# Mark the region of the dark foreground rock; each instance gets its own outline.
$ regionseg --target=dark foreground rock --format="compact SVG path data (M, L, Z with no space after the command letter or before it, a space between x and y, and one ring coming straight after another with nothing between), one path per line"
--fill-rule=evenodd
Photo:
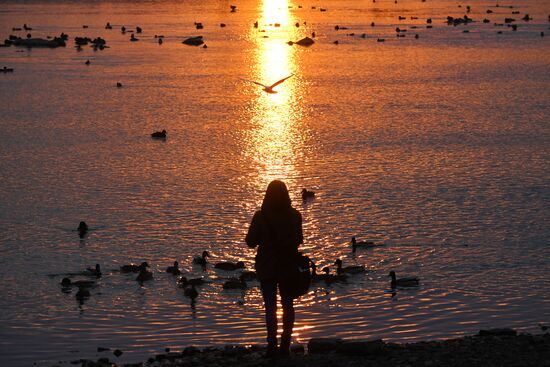
M308 344L308 354L303 354L303 348L295 345L290 357L271 360L263 358L265 348L258 346L228 346L221 348L205 348L201 350L194 347L188 347L179 352L172 351L154 356L142 363L124 364L117 364L105 358L96 361L86 360L77 360L72 363L85 367L125 366L130 367L146 366L157 367L201 367L205 366L244 367L277 366L302 367L364 366L381 367L427 367L442 366L495 367L499 366L522 367L550 367L550 334L533 335L527 334L514 335L507 329L496 329L492 332L484 332L479 335L441 341L431 341L406 344L386 343L379 339L362 341L326 338L312 339Z

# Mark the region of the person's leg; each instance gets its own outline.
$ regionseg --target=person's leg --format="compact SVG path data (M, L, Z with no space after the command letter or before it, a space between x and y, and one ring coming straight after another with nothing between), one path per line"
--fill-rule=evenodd
M292 297L289 297L284 294L286 292L281 292L281 301L283 309L283 331L281 339L280 351L282 355L288 355L290 346L291 339L295 318L295 314L293 302L294 301Z
M277 283L274 281L262 281L260 285L264 302L266 317L267 338L268 346L267 355L271 356L275 354L277 349L277 317L276 313L277 307Z

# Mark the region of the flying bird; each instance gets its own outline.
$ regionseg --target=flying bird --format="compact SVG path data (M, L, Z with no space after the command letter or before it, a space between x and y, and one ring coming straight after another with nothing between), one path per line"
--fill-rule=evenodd
M264 91L267 93L274 94L278 92L272 89L286 80L293 76L295 74L292 74L288 76L282 79L281 79L269 86L263 84L255 81L244 79L243 80L262 86Z

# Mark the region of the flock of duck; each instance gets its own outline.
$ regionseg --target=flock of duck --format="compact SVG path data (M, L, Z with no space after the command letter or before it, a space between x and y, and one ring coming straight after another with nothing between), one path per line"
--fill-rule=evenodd
M30 32L34 29L24 23L23 27L12 27L12 31L28 32L25 37L10 35L0 47L18 46L27 47L65 47L69 36L63 32L59 37L33 38ZM107 47L105 39L98 37L94 39L86 37L75 37L75 46L79 52L83 46L91 44L94 50L102 50ZM472 12L471 6L458 5L459 9L464 7L467 14L462 17L447 16L445 23L452 26L467 25L476 21L467 15ZM122 34L130 33L129 42L136 42L140 40L136 35L142 34L143 30L140 26L136 26L132 30L123 25L119 27ZM307 36L297 41L287 41L289 45L298 45L308 47L315 43L316 31L311 31L311 37ZM208 48L202 35L185 38L181 43L191 46L200 46ZM517 19L506 16L502 22L494 22L495 27L507 26L514 31L518 30ZM511 9L512 16L519 15L520 11L513 6L501 6L497 3L492 7L484 10L487 15L495 15L493 9ZM274 86L290 77L290 76L268 86L257 82L253 83L261 85L267 93L277 93L272 90ZM407 28L398 26L394 29L398 38L406 37ZM165 36L155 34L154 38L160 46L164 43ZM525 23L534 20L528 13L519 19ZM433 28L433 18L426 18L426 29ZM202 22L194 22L195 30L201 30L205 27ZM0 73L13 72L13 68L0 67ZM252 25L260 32L264 32L257 20ZM350 28L336 24L335 31L346 30ZM114 27L108 21L104 28L111 31ZM234 5L230 5L230 12L234 13L238 8ZM377 42L384 42L386 38L375 37ZM398 16L398 22L408 19L404 16ZM408 28L413 31L421 27L413 25ZM492 21L485 17L481 22L485 24ZM361 33L359 38L367 38L367 33ZM279 23L265 25L267 26L280 27ZM220 23L219 28L225 28L228 24ZM345 34L347 36L356 36L354 32ZM410 16L410 20L418 20L418 17ZM322 12L326 12L327 8L318 8ZM463 29L462 33L469 33L469 29ZM413 38L418 39L420 34L416 33ZM544 31L540 30L540 36L544 37ZM339 44L339 40L334 40L333 44ZM300 27L300 23L296 21L295 26ZM375 28L375 23L371 22L370 26ZM84 63L90 66L90 59ZM312 6L311 10L316 10L317 6ZM502 34L503 30L498 30L497 34ZM87 30L88 25L81 26ZM262 38L269 38L265 34ZM299 9L304 8L298 4ZM117 82L118 87L123 86ZM550 14L547 19L550 21ZM303 22L304 26L308 22Z
M90 267L82 271L60 274L63 278L60 283L63 293L70 293L74 287L78 288L75 296L81 305L90 297L90 289L96 286L96 281L88 278L100 279L103 275L100 264L96 264L95 267ZM322 273L317 273L317 265L312 261L310 265L312 284L323 283L328 286L334 283L346 283L350 276L368 273L367 269L362 265L348 266L344 267L342 259L336 259L334 263L335 269L331 272L331 267L327 266L322 269ZM244 289L248 288L247 282L257 280L257 274L253 271L247 270L244 261L231 262L227 260L211 264L214 269L230 272L239 271L238 275L223 279L222 289ZM176 282L177 287L183 289L183 294L191 300L191 304L194 308L196 298L200 295L197 287L211 282L203 277L191 278L183 276L177 260L171 265L166 268L165 272L174 276L179 276ZM145 282L154 280L154 275L148 262L144 261L139 264L128 264L120 266L116 271L125 274L136 274L135 280L141 285ZM396 278L396 274L393 270L387 275L391 278L390 286L393 291L398 287L415 287L419 285L419 277ZM192 262L193 266L200 266L204 272L210 264L208 260L211 256L209 252L205 250L200 255L193 258ZM353 236L351 240L352 253L362 248L367 249L382 246L371 241L358 241ZM77 229L78 233L81 238L85 237L89 229L88 225L82 220ZM71 280L73 276L87 277L88 279Z

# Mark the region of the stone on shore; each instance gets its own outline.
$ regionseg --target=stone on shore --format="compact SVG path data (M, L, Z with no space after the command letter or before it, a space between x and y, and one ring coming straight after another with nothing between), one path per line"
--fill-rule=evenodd
M50 40L39 38L27 38L29 39L18 38L12 41L13 46L27 47L30 48L34 47L43 48L48 48L65 47L66 45L65 41L61 38L56 37L52 40Z
M347 355L371 355L379 353L383 350L385 343L380 339L374 339L376 340L354 341L345 341L337 346L336 352Z
M304 37L295 43L301 46L310 46L314 44L315 42L312 38L308 37Z
M312 338L308 343L308 353L310 354L327 353L336 351L337 349L344 341L340 338Z
M478 335L481 336L516 336L517 334L518 333L514 330L509 328L496 328L494 329L480 330Z
M197 37L192 37L185 39L182 43L187 45L198 46L203 44L204 42L203 37L201 36L195 36Z
M138 366L157 367L320 367L398 367L440 367L479 367L550 367L550 333L536 335L526 334L512 335L508 328L506 332L498 331L496 337L480 337L479 334L446 340L423 341L411 343L386 343L381 340L344 340L337 338L315 338L309 341L309 354L304 355L293 351L290 357L274 361L263 357L266 351L265 345L213 347L198 348L189 347L180 352L168 352L149 358L146 363L118 364L102 357L96 361L81 359L70 363L84 367L134 367Z

